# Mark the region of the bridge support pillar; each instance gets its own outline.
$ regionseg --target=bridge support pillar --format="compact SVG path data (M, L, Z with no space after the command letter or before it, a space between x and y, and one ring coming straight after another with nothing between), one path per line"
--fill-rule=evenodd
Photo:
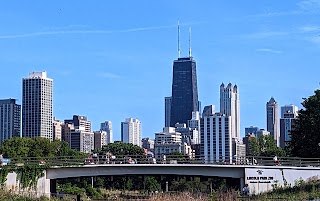
M244 177L241 177L240 180L240 190L241 192L245 184L245 181Z
M166 192L170 191L169 190L169 184L167 180L166 182Z
M56 189L57 185L56 179L50 179L50 194L52 195L56 195L57 193L57 187Z
M94 177L91 177L91 185L93 189L94 186Z

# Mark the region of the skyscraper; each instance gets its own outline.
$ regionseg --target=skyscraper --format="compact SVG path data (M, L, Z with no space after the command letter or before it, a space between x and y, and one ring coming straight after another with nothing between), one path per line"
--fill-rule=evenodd
M187 127L187 125L183 123L184 124L177 123L175 126L175 131L181 133L182 138L182 142L187 144L189 145L200 144L200 131L196 128ZM200 129L200 124L199 127Z
M107 135L106 131L101 130L99 131L95 131L94 134L94 149L98 149L98 150L102 148L105 145L107 145Z
M4 100L0 100L0 145L1 145L3 141L9 139L13 137L20 137L20 119L21 115L20 114L21 110L21 106L17 104L15 99L2 99Z
M23 86L22 109L22 137L42 137L47 138L51 140L53 139L52 112L53 92L52 94L53 84L53 80L47 77L47 72L34 72L30 73L28 78L23 78Z
M187 58L178 58L178 60L175 60L173 66L173 72L172 95L172 101L171 110L170 127L174 127L176 123L185 123L192 118L192 112L198 111L198 97L197 82L196 67L196 63L191 56Z
M138 119L128 118L124 121L126 122L121 122L121 141L127 143L131 143L135 145L141 146L141 127L141 123Z
M198 101L198 111L201 118L202 115L202 108L201 101Z
M188 120L188 122L187 126L190 128L197 128L195 129L200 130L200 115L198 111L194 112L192 112L192 119L190 120Z
M294 125L295 121L298 116L298 107L293 105L288 105L281 107L280 129L280 146L283 147L288 146L288 144L291 140L291 131Z
M188 120L188 124L187 127L189 127L191 132L193 133L193 138L191 139L194 139L192 143L193 144L200 144L200 140L201 134L200 135L201 130L200 125L200 114L197 110L196 112L192 112L192 119L190 120ZM194 136L195 135L197 136Z
M94 148L94 134L91 130L91 123L87 118L86 116L73 115L73 118L71 119L64 120L64 123L62 127L62 137L64 141L68 142L71 149L75 149L81 151L79 152L90 153Z
M142 141L142 148L147 149L149 151L154 151L154 143L155 143L153 139L150 139L148 136L147 138L143 138Z
M232 86L232 85L233 84L229 83L226 88L223 82L220 87L220 113L225 115L227 116L231 116L231 130L230 128L232 138L235 138L240 139L240 101L239 96L238 89L237 85Z
M298 115L298 107L292 104L290 105L286 105L281 107L281 118L296 118Z
M274 138L276 145L280 144L279 143L278 125L278 104L272 96L269 101L269 102L266 103L267 122L267 129Z
M106 144L113 143L113 137L112 122L110 121L106 121L102 123L101 122L100 130L105 131L106 133Z
M155 134L154 154L156 158L160 159L162 154L166 155L172 153L176 153L178 152L183 154L184 155L188 155L190 158L193 157L191 146L184 142L183 142L181 133L176 131L176 129L172 127L165 127L162 132L156 133Z
M213 105L207 105L209 106L205 106L202 113L202 117L207 116L214 115L215 111L215 106Z
M172 97L171 96L169 97L165 97L165 127L169 127L170 126L170 122L171 110Z
M245 130L245 137L246 135L255 134L256 136L257 131L261 130L257 127L251 126L250 127L246 127Z
M87 118L86 116L75 115L74 114L72 119L65 120L64 123L67 124L73 124L75 129L79 129L87 132L91 132L91 123Z
M193 58L191 51L191 28L189 31L189 57L180 58L180 28L178 23L178 59L173 62L173 70L172 93L172 97L170 121L170 126L174 127L176 123L183 123L187 124L187 121L192 118L192 113L199 110L198 92L197 85L196 62Z
M92 132L88 132L84 130L78 129L72 129L69 134L69 138L67 142L69 143L71 149L75 149L81 152L87 153L91 153L94 148L94 133Z
M218 113L208 116L204 116L201 120L201 155L204 157L205 163L209 163L223 161L232 161L232 151L233 153L232 146L231 125L231 116L227 116L223 114Z

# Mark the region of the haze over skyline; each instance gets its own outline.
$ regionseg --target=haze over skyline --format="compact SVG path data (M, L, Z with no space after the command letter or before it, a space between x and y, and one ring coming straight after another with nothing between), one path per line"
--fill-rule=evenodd
M244 136L244 127L255 126L266 129L266 103L272 95L280 105L293 104L301 108L302 97L309 97L319 86L320 21L320 0L297 0L282 2L276 0L244 1L229 3L223 1L215 2L208 0L200 2L176 0L178 1L165 0L160 2L120 0L111 2L103 1L90 2L80 1L63 1L45 2L36 0L31 3L13 0L0 3L0 67L1 71L0 88L0 98L16 98L21 105L22 97L22 78L34 71L48 71L48 76L54 80L53 87L54 92L53 113L56 118L62 120L71 118L73 114L85 115L93 124L93 130L99 129L100 123L110 119L113 123L114 140L120 140L120 122L129 117L138 118L142 123L142 136L153 138L155 132L161 131L164 124L164 96L171 96L172 72L173 60L177 58L177 19L180 19L181 33L181 56L188 56L188 27L192 26L192 53L197 64L199 100L205 105L215 104L217 112L219 107L219 87L222 82L238 84L240 97L241 135Z

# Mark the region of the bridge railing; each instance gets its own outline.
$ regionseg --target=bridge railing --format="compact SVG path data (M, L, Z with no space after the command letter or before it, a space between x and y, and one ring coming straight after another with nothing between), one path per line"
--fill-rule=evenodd
M197 156L193 158L177 156L172 155L156 159L152 158L142 155L126 155L111 157L104 155L97 155L97 157L93 157L87 158L76 156L63 156L55 157L49 156L45 158L34 157L22 158L11 158L11 162L9 165L21 166L26 164L57 166L77 166L99 164L204 164L227 165L247 165L252 166L256 165L269 166L273 166L278 165L285 166L306 167L311 166L316 167L320 167L320 158L308 158L286 157L278 157L278 161L276 163L273 159L273 157L249 156L245 157L230 157L206 158L202 156Z
M246 159L249 163L251 165L255 165L272 166L276 165L285 166L305 167L311 166L316 167L320 167L320 158L308 158L288 157L277 157L277 158L276 162L273 157L252 156L247 156Z

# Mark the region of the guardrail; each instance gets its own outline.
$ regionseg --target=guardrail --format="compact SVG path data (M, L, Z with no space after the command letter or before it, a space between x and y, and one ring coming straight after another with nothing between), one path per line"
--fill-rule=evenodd
M69 156L51 157L41 158L37 157L19 158L11 158L11 163L7 165L22 166L28 164L40 165L57 166L78 166L94 164L204 164L227 165L248 165L252 166L256 165L267 166L272 166L276 165L285 166L306 167L310 166L315 167L320 167L320 158L306 158L284 157L279 157L277 162L273 161L273 157L247 156L248 157L235 157L231 159L222 157L212 160L205 160L203 156L198 156L194 158L183 157L179 156L168 156L164 159L165 158L156 159L141 155L128 155L116 156L112 158L105 155L99 155L96 157L85 158L77 156Z

